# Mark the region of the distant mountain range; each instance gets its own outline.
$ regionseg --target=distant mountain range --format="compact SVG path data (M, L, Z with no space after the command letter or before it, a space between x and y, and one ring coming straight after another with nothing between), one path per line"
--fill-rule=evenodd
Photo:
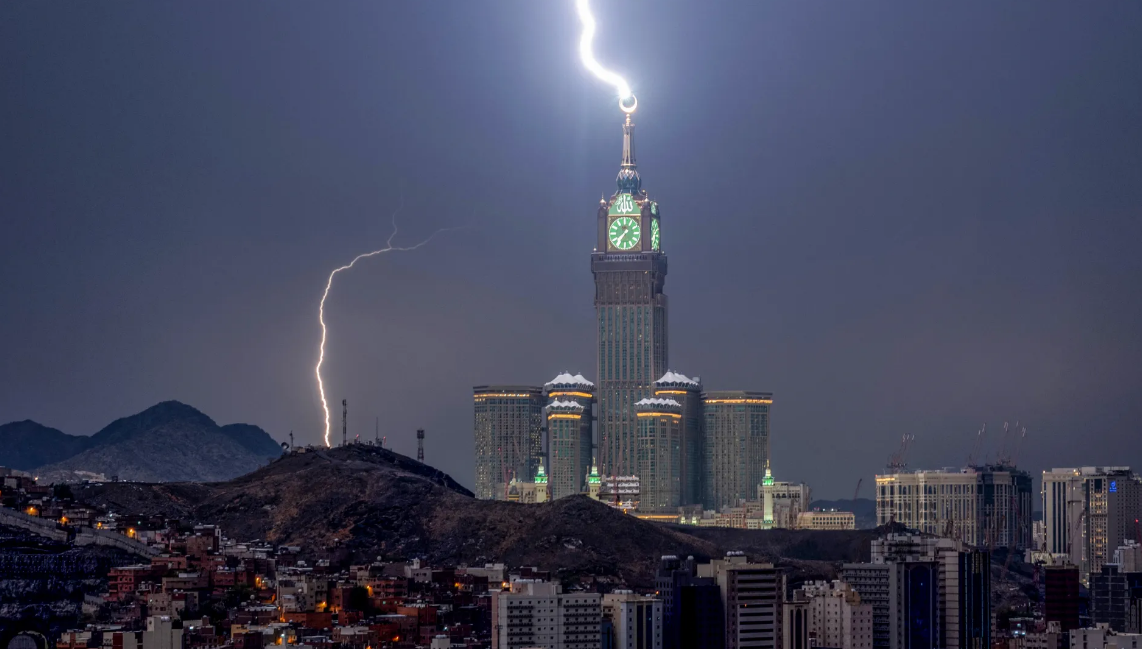
M79 482L85 479L108 480L115 476L122 480L142 482L214 482L228 480L252 471L281 455L282 447L261 428L247 424L219 425L197 409L176 401L165 401L132 416L118 419L91 436L71 435L29 420L0 425L0 465L34 473L42 483Z

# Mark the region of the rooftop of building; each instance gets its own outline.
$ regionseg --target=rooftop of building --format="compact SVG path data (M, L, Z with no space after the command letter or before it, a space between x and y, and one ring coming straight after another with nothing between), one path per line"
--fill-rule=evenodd
M573 375L568 372L562 372L546 384L547 387L562 388L594 389L594 383L585 378L581 373Z
M520 385L482 385L473 387L473 392L475 396L497 396L505 398L528 398L541 397L543 393L543 388L538 386Z
M701 389L701 384L700 377L695 376L691 378L679 373L668 370L661 378L654 382L655 386L674 387L679 387L695 389Z

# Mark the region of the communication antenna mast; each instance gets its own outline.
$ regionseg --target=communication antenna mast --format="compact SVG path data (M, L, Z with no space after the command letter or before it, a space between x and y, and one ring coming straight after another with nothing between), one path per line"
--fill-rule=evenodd
M381 439L379 433L379 415L376 419L375 430L375 441L379 446Z
M422 463L424 462L424 447L425 429L417 429L416 434L418 443L417 460Z
M342 418L343 446L347 444L347 399L343 399L342 402L343 409Z
M294 436L292 430L291 430L289 434L290 442L290 448L292 449L294 446Z

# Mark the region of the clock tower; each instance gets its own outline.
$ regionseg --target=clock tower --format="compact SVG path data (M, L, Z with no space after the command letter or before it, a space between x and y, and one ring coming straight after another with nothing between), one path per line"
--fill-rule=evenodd
M600 469L604 475L631 475L637 473L637 402L653 395L653 383L667 371L667 300L663 290L668 260L662 251L659 208L642 188L636 165L633 137L634 126L628 112L623 129L623 156L617 180L618 190L610 199L601 199L597 215L597 244L590 261L595 283L595 303L597 318L598 442Z

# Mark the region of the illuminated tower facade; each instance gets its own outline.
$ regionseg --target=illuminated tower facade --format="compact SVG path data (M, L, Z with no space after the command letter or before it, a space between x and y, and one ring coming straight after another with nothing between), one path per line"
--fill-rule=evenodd
M630 475L637 471L638 428L635 403L652 396L652 383L666 371L668 359L667 344L667 301L663 290L668 261L662 250L660 215L657 204L643 191L636 163L632 123L628 114L623 129L623 156L617 180L618 190L610 199L601 199L597 215L597 244L590 260L596 288L598 383L598 443L600 470L605 476Z
M656 397L641 400L636 405L639 432L637 473L640 478L640 510L648 512L675 512L680 505L682 404L673 399Z
M582 493L593 455L592 440L592 425L594 394L594 384L582 376L565 373L559 375L546 385L548 404L546 408L547 448L550 491L552 500Z
M691 505L701 503L704 495L703 486L703 479L705 472L702 403L701 399L702 385L699 377L691 378L677 372L669 371L653 383L655 397L674 399L682 405L680 452L680 505Z
M772 393L738 391L704 392L702 397L705 443L705 495L703 502L707 508L720 510L724 506L736 506L740 500L752 500L757 497L759 488L763 483L769 458L769 417L772 400Z
M545 398L543 389L535 386L508 385L474 386L475 496L482 499L507 499L510 484L513 479L525 482L531 482L541 461L542 447L541 430L543 426Z

